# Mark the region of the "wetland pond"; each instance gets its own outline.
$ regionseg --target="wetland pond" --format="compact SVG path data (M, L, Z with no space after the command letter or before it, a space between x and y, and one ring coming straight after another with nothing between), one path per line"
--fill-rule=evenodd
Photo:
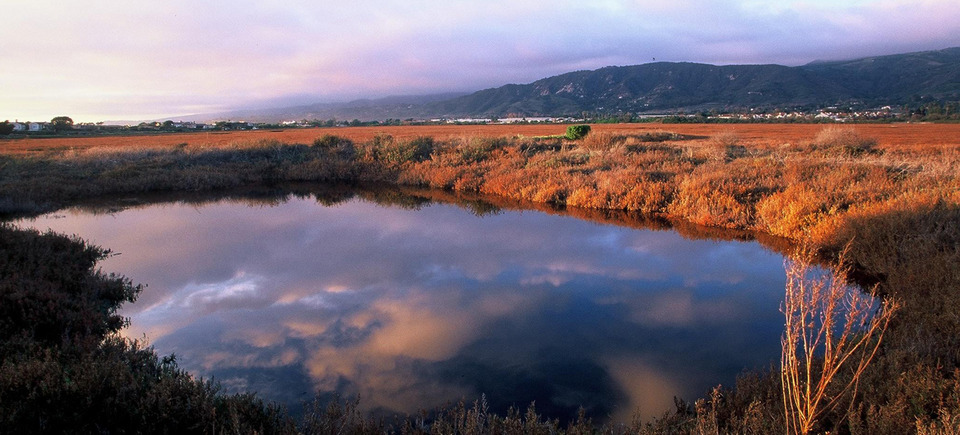
M510 405L524 410L533 401L542 416L567 420L582 406L597 421L627 421L638 411L646 419L674 408L674 396L691 401L718 384L731 386L740 372L778 363L783 317L779 311L785 281L784 256L754 241L696 239L661 226L647 229L586 220L546 211L502 209L480 202L453 204L408 194L341 191L334 194L277 194L264 198L239 197L158 202L120 207L83 206L15 222L19 226L72 234L115 252L100 267L146 285L136 302L121 309L131 322L124 335L146 339L159 355L175 354L181 367L198 376L219 381L226 392L252 392L287 405L292 412L313 398L360 397L361 408L382 416L417 412L463 399L469 404L484 395L492 411L503 413Z

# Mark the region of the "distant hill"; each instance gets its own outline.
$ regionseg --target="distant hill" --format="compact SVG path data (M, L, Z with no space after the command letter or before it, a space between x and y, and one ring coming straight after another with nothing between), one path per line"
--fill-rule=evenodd
M266 109L249 109L207 114L200 114L174 117L178 120L204 122L223 120L255 122L277 122L303 120L325 120L329 119L348 120L356 119L365 120L406 119L421 111L423 106L433 102L446 100L465 95L461 92L424 95L392 96L378 99L364 99L338 103L320 103L308 105Z
M863 58L849 61L827 62L814 62L800 68L838 85L849 92L855 98L892 102L905 102L916 96L923 96L938 99L958 99L960 95L960 47L941 50Z
M960 47L940 50L864 58L845 61L815 62L797 67L774 65L732 65L726 66L681 62L661 62L630 66L613 66L591 71L577 71L543 79L527 84L512 84L468 94L447 94L424 96L393 97L376 100L360 100L348 103L322 104L264 110L254 110L188 117L195 120L226 119L269 122L305 119L371 120L449 117L559 116L570 115L578 116L585 112L607 114L628 112L641 113L757 108L815 108L838 105L857 104L869 106L908 104L923 99L960 100Z
M583 111L604 113L625 112L646 112L672 109L718 107L756 107L777 104L813 105L830 102L850 96L842 87L805 70L776 65L749 65L717 66L704 64L661 62L634 66L600 68L599 70L574 72L544 79L525 85L511 85L480 91L476 93L430 105L439 113L451 115L502 116L510 114L531 116L536 115L578 115Z
M836 62L816 62L798 67L774 65L742 65L716 66L707 64L662 62L631 66L602 68L597 70L573 72L539 80L526 85L509 85L431 104L429 112L450 116L577 115L585 111L604 113L631 112L637 113L682 110L788 107L820 107L857 102L865 104L904 104L919 96L941 99L960 99L960 47L941 50L884 56Z

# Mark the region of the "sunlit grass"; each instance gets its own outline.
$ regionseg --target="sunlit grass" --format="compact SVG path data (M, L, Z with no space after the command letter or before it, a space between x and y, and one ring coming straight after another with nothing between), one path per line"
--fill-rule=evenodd
M837 262L837 254L847 247L846 264L836 264L864 280L875 283L880 294L902 302L876 359L862 374L857 405L820 416L815 429L855 431L897 433L913 430L934 431L955 424L960 413L960 262L960 148L879 143L853 127L828 127L803 139L758 138L719 128L711 135L693 136L664 131L633 133L596 131L577 141L501 136L397 137L380 134L363 143L327 134L303 145L266 139L211 146L193 144L171 147L64 149L29 155L0 156L0 214L32 214L90 198L153 192L205 191L292 181L323 182L373 182L428 187L456 192L489 195L569 209L575 215L578 209L636 211L708 226L757 231L788 238L821 254L828 264ZM785 426L779 373L745 376L736 388L690 406L678 406L677 412L636 428L686 431L753 432L782 431ZM505 419L518 428L527 426L530 418Z

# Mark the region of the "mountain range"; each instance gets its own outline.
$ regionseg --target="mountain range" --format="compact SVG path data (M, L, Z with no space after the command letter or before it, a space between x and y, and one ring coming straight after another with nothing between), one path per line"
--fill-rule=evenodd
M684 62L659 62L629 66L612 66L589 71L577 71L546 78L527 84L511 84L467 94L446 94L398 97L261 110L250 110L184 117L196 120L227 119L266 122L306 119L356 119L365 120L527 116L579 116L586 112L594 114L643 113L672 113L680 111L763 109L808 109L832 106L857 106L865 108L884 105L900 105L932 100L960 100L960 47L939 50L870 57L841 61L818 61L795 67L776 65L714 65Z

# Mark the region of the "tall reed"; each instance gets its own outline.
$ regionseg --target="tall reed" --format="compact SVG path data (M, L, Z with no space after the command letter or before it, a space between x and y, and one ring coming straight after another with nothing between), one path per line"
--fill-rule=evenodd
M810 266L811 251L801 251L787 266L787 281L782 309L785 317L785 329L782 337L781 372L784 412L788 433L807 434L815 428L820 418L845 402L852 408L861 376L878 351L884 334L899 306L897 300L885 299L875 313L877 302L874 297L846 284L847 274L842 268L832 275L820 273Z

